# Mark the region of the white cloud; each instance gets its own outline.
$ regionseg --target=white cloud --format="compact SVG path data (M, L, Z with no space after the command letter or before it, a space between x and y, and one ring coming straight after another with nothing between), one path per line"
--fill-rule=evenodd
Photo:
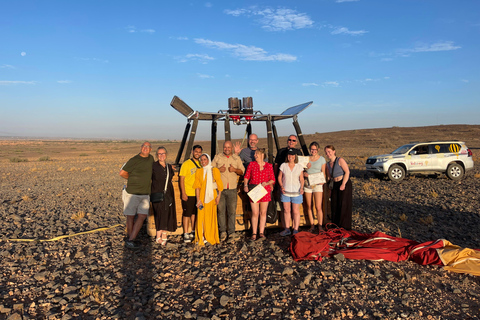
M15 67L11 65L5 64L4 65L0 65L0 69L15 69Z
M211 2L207 2L203 5L208 8L209 8L213 6Z
M462 48L459 46L455 46L453 42L454 41L441 41L429 45L427 44L420 43L415 46L415 48L411 49L407 49L404 51L411 52L428 52L447 51L456 50Z
M185 41L183 40L189 40L189 38L187 37L170 37L172 39Z
M148 33L152 34L156 32L154 29L143 29L139 31L138 31L136 27L132 25L128 25L130 26L125 27L125 30L129 33L135 33L139 32L144 33Z
M223 42L215 41L204 39L195 39L194 41L199 44L212 48L222 50L226 50L231 52L233 56L237 57L242 60L253 61L280 61L289 62L296 61L297 57L289 54L285 54L281 53L277 54L268 54L264 49L253 46L248 46L240 44L230 44Z
M77 58L83 61L92 61L104 63L109 63L109 60L102 59L96 58Z
M26 56L27 53L25 52L21 52L20 55L22 56Z
M338 87L340 86L339 82L335 81L327 81L322 83L322 87Z
M466 79L461 79L461 81L465 83L469 83L470 81Z
M362 30L354 31L350 31L348 28L344 27L336 27L335 30L332 31L331 34L346 34L355 36L360 35L364 35L362 34L368 33L368 31Z
M136 32L136 28L135 26L131 26L131 25L124 28L128 31L127 32L131 33L135 33Z
M64 84L68 84L73 82L70 80L58 80L57 83Z
M274 8L259 9L252 7L248 9L225 10L224 13L235 16L245 15L250 16L260 16L259 22L262 26L262 28L268 31L281 31L308 28L313 26L314 22L306 13L299 13L292 9L282 8L272 9Z
M38 82L34 81L1 81L0 79L0 85L14 85L21 84L34 85Z
M187 55L180 57L176 57L177 61L182 63L190 61L198 61L204 64L209 63L207 62L216 59L206 54L187 54Z
M339 3L348 2L355 2L360 0L336 0L335 2Z
M302 86L320 86L318 84L314 83L302 83Z
M210 79L215 77L209 75L197 73L197 76L202 79Z

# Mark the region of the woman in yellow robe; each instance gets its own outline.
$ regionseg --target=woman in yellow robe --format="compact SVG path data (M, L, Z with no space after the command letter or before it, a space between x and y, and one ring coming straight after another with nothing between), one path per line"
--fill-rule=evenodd
M195 174L195 181L193 187L195 189L197 201L197 213L196 222L195 243L202 246L208 241L211 245L220 243L219 239L217 217L217 208L223 188L220 172L218 168L212 168L210 158L208 154L203 154L200 158L200 162L203 168L197 170Z

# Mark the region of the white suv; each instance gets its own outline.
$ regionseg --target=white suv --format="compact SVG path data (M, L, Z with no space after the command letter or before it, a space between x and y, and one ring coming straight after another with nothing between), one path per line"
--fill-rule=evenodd
M456 180L462 179L466 171L474 170L474 163L471 150L467 148L464 142L454 141L440 141L436 142L414 143L404 145L389 154L369 157L366 162L366 171L374 173L378 178L388 174L389 179L393 181L400 181L404 179L406 174L411 173L433 174L444 173L451 179Z

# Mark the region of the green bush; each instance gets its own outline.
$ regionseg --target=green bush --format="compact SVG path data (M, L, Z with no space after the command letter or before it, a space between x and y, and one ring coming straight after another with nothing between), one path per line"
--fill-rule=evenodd
M11 163L12 162L26 162L29 160L27 159L16 157L11 158L9 159Z
M49 156L43 156L39 158L38 161L49 161L50 160Z

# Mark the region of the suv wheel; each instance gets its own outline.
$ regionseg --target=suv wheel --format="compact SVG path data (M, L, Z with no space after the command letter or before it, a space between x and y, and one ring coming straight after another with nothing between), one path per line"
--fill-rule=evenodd
M448 166L446 174L447 174L448 178L452 179L453 180L459 180L463 178L464 174L464 170L462 166L456 163L453 163Z
M398 165L393 165L389 168L388 175L389 179L392 181L398 182L404 179L405 177L405 172L404 168Z

